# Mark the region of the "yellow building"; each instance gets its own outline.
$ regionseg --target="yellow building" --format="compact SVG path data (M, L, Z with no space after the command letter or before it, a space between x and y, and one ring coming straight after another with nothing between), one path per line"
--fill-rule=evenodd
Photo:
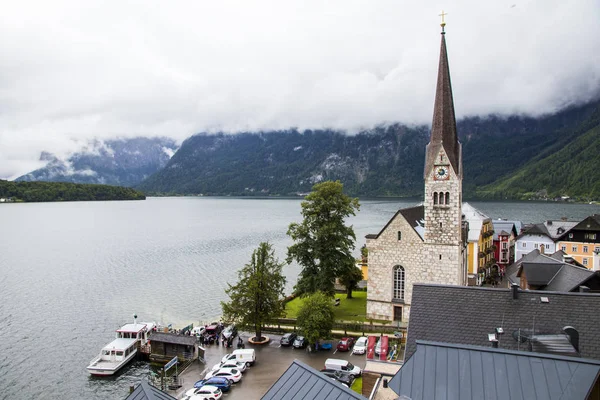
M467 203L463 203L462 210L463 216L469 225L467 247L467 263L468 269L469 285L480 285L483 281L491 272L491 267L495 264L493 244L493 236L494 232L491 218L482 213L478 210Z

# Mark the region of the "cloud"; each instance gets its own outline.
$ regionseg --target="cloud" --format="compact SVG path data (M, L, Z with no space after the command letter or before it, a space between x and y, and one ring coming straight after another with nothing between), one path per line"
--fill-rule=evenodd
M181 141L195 132L327 127L352 131L387 122L430 123L439 50L439 12L447 5L447 40L457 116L513 113L539 115L597 96L600 85L600 4L597 0L561 1L488 2L460 0L448 4L439 2L357 1L206 1L57 1L49 2L9 2L3 5L0 25L0 177L15 177L39 165L39 152L45 150L63 155L76 150L90 139L139 136L167 136Z

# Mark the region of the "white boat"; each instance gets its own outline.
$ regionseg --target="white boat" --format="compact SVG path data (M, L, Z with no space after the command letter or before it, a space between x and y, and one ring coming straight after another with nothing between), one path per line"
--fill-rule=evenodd
M146 345L148 342L148 337L155 325L154 323L137 322L137 316L134 314L134 323L125 325L116 331L116 337L114 340L103 347L99 355L93 359L87 369L92 375L106 376L115 374L121 368L134 358L138 351L140 345Z

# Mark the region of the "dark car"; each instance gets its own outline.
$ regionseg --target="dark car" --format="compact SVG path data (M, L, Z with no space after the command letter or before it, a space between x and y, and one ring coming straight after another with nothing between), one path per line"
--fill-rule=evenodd
M349 351L352 347L354 343L354 339L350 337L344 337L338 342L337 346L337 350L342 351Z
M308 343L308 340L302 336L297 336L293 343L293 347L296 348L303 348L307 347Z
M221 377L212 377L212 378L200 380L194 384L194 388L201 388L206 385L214 386L219 388L223 392L228 392L231 388L231 382L227 378Z
M347 373L343 371L331 369L322 369L321 372L325 375L334 379L344 384L345 384L349 387L351 386L354 380L354 376L351 374Z
M283 346L289 346L293 344L297 337L297 334L295 333L287 333L283 335L283 336L280 340L280 345Z
M238 332L236 327L234 326L236 325L229 325L228 327L223 330L222 335L225 339L235 338L237 336Z

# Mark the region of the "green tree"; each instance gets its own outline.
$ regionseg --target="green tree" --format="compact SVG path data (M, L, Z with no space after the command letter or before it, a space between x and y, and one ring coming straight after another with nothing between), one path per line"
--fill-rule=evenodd
M329 296L322 292L316 292L307 297L304 301L299 311L297 318L297 324L301 332L307 339L312 346L321 338L329 338L333 327L334 319L334 312L332 300Z
M262 328L266 322L281 315L284 306L281 300L284 295L284 289L286 280L282 273L283 264L276 259L271 245L266 242L262 242L252 255L250 263L245 265L238 273L239 281L233 286L229 284L225 291L230 298L230 302L221 302L224 321L235 322L240 328L254 328L257 340L262 340Z
M363 275L361 269L357 268L354 264L350 265L348 270L340 276L340 283L345 286L347 293L347 299L352 299L352 291L358 289L358 283L363 279Z
M296 242L289 247L287 261L296 260L302 268L295 288L297 293L304 295L321 291L328 295L333 296L336 277L340 277L349 272L348 265L354 265L354 258L351 253L354 248L355 235L352 226L346 226L344 221L348 216L355 215L355 211L359 209L360 205L357 198L351 198L343 193L343 185L338 181L330 181L313 185L313 191L301 202L303 222L290 224L287 234Z

